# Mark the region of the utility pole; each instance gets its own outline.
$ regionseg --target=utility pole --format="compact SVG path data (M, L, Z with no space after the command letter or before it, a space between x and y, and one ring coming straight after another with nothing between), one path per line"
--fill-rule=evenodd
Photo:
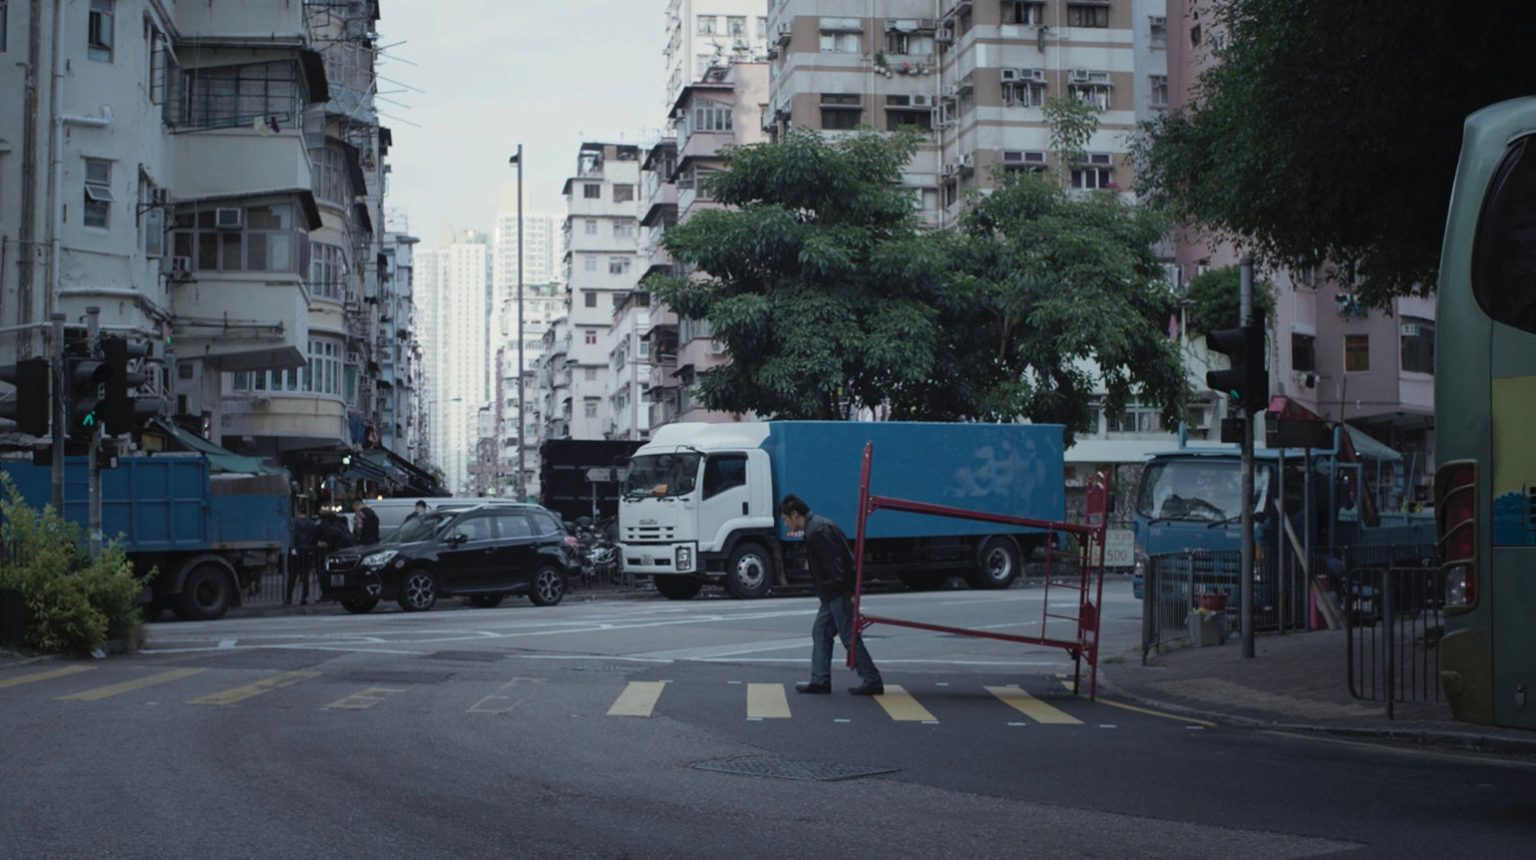
M101 416L96 416L92 421L89 433L87 463L89 479L88 492L89 519L88 524L90 557L94 561L99 558L102 544L102 515L101 482L99 459L102 425ZM90 357L100 356L99 314L101 308L94 306L87 307L88 346Z
M1242 657L1247 660L1255 657L1254 629L1254 596L1253 570L1255 554L1253 511L1254 479L1254 428L1253 413L1245 402L1242 409L1240 516L1241 547L1239 568ZM1253 259L1251 254L1244 254L1240 264L1240 324L1245 327L1252 324L1253 304L1252 297ZM1257 356L1248 356L1251 362Z
M527 497L525 477L525 444L524 435L526 429L524 363L524 239L523 216L523 145L518 143L516 154L510 159L517 167L517 189L516 194L518 242L516 308L518 418L517 443L517 501L522 501Z
M49 348L52 375L51 396L52 415L51 428L52 457L51 472L52 495L51 502L55 512L60 516L64 515L66 424L68 416L65 372L65 342L64 331L65 315L61 312L52 312L51 317L51 344Z

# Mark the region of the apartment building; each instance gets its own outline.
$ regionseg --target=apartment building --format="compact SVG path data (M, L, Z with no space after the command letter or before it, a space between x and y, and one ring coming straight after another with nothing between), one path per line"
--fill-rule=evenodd
M766 56L769 30L765 0L668 0L665 12L665 94L661 104L663 109L670 108L684 86L703 77L710 68L728 63L761 60Z
M651 375L649 334L652 326L652 304L649 292L642 288L636 288L623 295L613 312L613 320L606 337L609 365L607 383L609 420L603 438L612 439L645 440L650 436L650 412L645 397Z
M385 234L382 250L381 289L378 363L379 433L382 447L414 463L420 462L418 431L420 424L420 354L413 338L414 323L413 284L414 267L413 248L419 241L416 237L396 231Z
M664 137L648 148L641 166L640 264L644 267L642 279L653 274L670 275L675 271L674 261L662 243L666 232L678 223L677 188L675 180L678 147L675 137ZM648 426L651 430L678 419L678 383L675 375L677 368L678 316L663 303L653 302L650 312L650 328L644 336L645 347L650 369L644 392Z
M611 361L607 340L614 314L639 279L638 206L640 151L637 145L591 142L580 145L577 171L563 186L568 209L563 227L564 256L562 266L569 298L568 315L572 339L564 361L570 373L568 438L603 439L613 417L609 413L608 368Z
M505 299L501 313L496 364L498 368L495 417L497 461L497 495L536 495L539 470L538 371L545 349L544 333L566 313L565 291L559 282L524 284L522 336L523 340L522 389L523 403L519 406L516 295ZM519 444L522 448L523 478L519 483L517 475Z
M467 229L443 237L442 247L416 251L416 307L421 319L419 336L426 361L423 369L430 398L429 427L432 461L443 471L450 488L458 492L469 492L469 469L479 438L478 410L490 402L497 370L489 359L495 350L489 349L493 311L491 300L491 251L487 234Z

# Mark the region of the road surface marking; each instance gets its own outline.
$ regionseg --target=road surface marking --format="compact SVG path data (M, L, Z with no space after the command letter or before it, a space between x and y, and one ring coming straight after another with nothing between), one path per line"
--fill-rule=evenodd
M1001 701L1041 724L1070 725L1082 724L1080 720L1036 698L1014 685L1000 687L989 686L985 688Z
M484 713L496 715L508 713L515 708L517 704L525 697L508 695L519 686L544 683L546 679L540 678L515 677L507 683L498 688L496 692L483 698L470 707L467 712L474 713Z
M108 686L88 690L65 696L57 697L62 701L96 701L129 692L197 675L207 670L199 668L172 670Z
M668 681L658 682L629 682L626 687L607 712L608 716L625 716L650 717L657 702Z
M36 673L0 679L0 688L5 688L64 677L71 675L94 670L95 666L68 666L57 669Z
M885 710L892 719L898 721L913 721L934 724L938 722L936 718L903 688L898 685L885 685L885 692L873 697Z
M1215 727L1217 723L1190 717L1182 716L1114 701L1097 696L1094 701L1099 704L1156 717L1190 723L1200 727ZM1076 692L1073 684L1069 681L1063 679L1062 684L1070 692Z
M322 673L307 671L295 671L285 673L246 685L211 694L190 700L187 704L227 705L235 703L317 677Z
M791 718L785 690L782 684L773 684L753 683L748 685L747 694L747 703L748 719L758 720L768 718Z
M409 688L371 687L324 706L325 709L336 709L359 710L366 709L378 704L390 695L404 692Z

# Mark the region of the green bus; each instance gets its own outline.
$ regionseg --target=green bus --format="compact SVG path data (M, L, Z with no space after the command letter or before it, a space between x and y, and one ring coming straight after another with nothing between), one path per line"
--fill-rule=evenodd
M1467 119L1446 228L1438 287L1436 365L1437 461L1435 507L1442 566L1446 576L1445 632L1440 644L1442 682L1456 719L1509 727L1536 728L1536 702L1530 697L1536 681L1536 96L1504 102L1476 112Z

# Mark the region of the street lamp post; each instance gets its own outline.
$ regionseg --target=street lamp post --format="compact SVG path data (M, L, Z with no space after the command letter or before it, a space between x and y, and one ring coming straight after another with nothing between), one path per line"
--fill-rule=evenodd
M516 310L518 416L517 443L517 501L523 500L526 496L525 471L525 440L526 418L523 413L525 408L524 353L524 244L523 221L523 146L518 144L516 154L509 160L517 167L517 232L518 236Z

